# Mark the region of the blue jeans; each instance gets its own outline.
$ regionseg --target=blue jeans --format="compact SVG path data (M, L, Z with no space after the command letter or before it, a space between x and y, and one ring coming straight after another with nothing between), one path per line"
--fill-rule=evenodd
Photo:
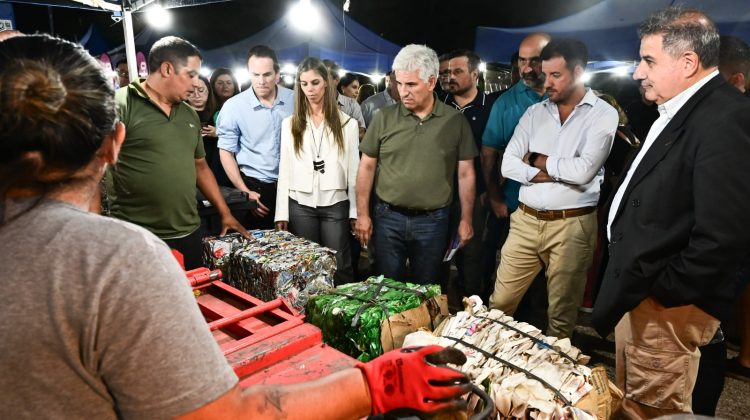
M443 256L448 247L448 236L450 221L450 208L446 207L418 215L409 216L393 210L387 204L377 199L375 204L373 221L374 227L372 240L375 246L375 263L376 273L400 281L406 281L406 259L410 262L412 276L410 280L415 283L422 284L439 284L439 271Z

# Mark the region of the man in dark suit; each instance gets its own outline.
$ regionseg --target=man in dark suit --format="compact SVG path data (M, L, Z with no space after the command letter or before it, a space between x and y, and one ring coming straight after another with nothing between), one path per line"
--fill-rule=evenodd
M660 114L619 185L610 207L608 220L609 262L593 314L593 323L599 333L605 335L615 329L618 386L625 392L621 415L628 418L651 418L666 414L691 412L691 393L695 383L700 355L698 348L712 341L722 320L730 316L733 300L745 280L741 277L750 248L750 186L745 174L750 155L750 102L725 82L718 72L719 35L712 21L698 10L669 8L646 19L639 28L641 61L634 75L644 88L646 98L657 103Z

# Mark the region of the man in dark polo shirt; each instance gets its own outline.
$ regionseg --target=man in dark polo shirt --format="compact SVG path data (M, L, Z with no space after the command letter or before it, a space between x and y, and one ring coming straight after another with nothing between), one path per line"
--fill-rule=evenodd
M403 48L395 58L393 67L401 100L400 104L382 109L374 118L360 146L363 153L357 177L357 204L358 216L355 232L361 244L365 246L372 240L375 246L375 272L400 281L406 280L406 259L410 261L412 281L422 284L437 282L440 263L449 242L450 206L454 192L454 176L458 173L458 189L461 205L461 217L456 235L461 247L473 237L472 216L475 193L474 158L478 155L469 123L459 112L439 100L433 92L438 77L438 58L434 51L425 46L412 44ZM370 213L370 195L374 185L376 196L372 219Z
M247 235L246 231L232 215L221 194L215 179L206 161L200 133L201 125L196 112L184 102L196 86L202 59L197 48L187 41L174 37L166 37L156 42L149 53L149 76L144 80L137 80L116 92L116 100L121 121L126 125L126 134L117 165L108 173L107 186L112 216L137 224L147 229L183 254L186 270L201 266L201 229L196 203L196 185L218 211L222 221L222 235L231 229Z
M456 254L455 261L458 271L458 280L459 292L464 296L478 295L487 303L494 286L491 279L495 266L499 234L484 234L485 229L493 227L499 232L497 224L486 224L489 211L485 182L482 176L476 176L476 187L472 221L475 236ZM480 58L474 51L463 49L453 51L448 54L449 92L444 101L464 115L471 128L475 144L479 150L482 144L482 136L496 97L479 91L478 86ZM474 159L475 174L481 174L482 167L479 157ZM494 238L494 243L485 243L485 238Z

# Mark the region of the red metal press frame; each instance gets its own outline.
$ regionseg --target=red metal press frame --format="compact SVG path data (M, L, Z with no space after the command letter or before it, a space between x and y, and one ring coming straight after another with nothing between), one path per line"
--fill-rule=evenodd
M211 271L204 267L185 273L195 293L197 303L207 322L208 326L228 361L241 381L239 385L295 383L317 378L355 365L356 360L324 344L321 331L315 326L304 323L304 316L295 311L285 300L278 298L269 302L264 302L220 281L222 275L219 270Z

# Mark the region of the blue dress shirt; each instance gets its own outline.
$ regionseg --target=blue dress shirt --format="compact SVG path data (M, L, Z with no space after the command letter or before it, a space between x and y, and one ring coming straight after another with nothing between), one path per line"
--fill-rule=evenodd
M234 153L240 170L245 175L256 179L262 182L271 183L277 181L280 156L280 147L281 125L282 120L292 114L294 108L293 91L278 85L276 97L271 107L263 105L256 96L252 88L242 92L226 101L219 114L217 120L218 148Z

